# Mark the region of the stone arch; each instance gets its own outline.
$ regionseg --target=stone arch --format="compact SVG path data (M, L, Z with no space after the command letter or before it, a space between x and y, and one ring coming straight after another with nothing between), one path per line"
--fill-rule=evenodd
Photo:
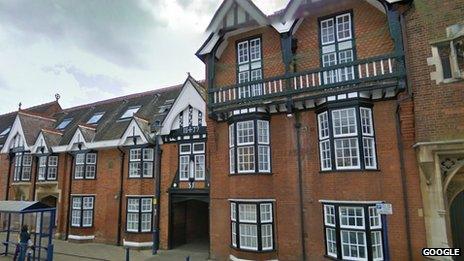
M40 202L45 204L51 207L56 207L58 202L58 197L55 195L50 194L43 197L39 200Z

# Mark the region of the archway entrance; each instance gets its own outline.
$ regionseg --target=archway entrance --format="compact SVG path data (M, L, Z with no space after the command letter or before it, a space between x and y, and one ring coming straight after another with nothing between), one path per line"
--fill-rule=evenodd
M199 248L207 251L209 248L209 201L207 197L197 196L191 196L187 197L179 195L172 195L171 198L170 231L170 248L187 247Z
M464 217L464 191L461 191L454 199L451 204L450 209L450 220L452 232L453 247L457 248L464 249L464 221L463 223ZM464 256L455 258L459 261L464 261Z

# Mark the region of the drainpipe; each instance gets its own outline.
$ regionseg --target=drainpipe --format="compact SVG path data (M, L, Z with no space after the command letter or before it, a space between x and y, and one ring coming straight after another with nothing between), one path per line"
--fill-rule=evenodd
M71 156L72 163L71 161L71 168L69 177L68 194L68 203L66 227L66 231L65 240L68 240L69 234L70 221L71 205L71 194L72 182L73 178L72 178L74 166L74 156L70 153L65 154ZM66 156L66 161L68 160Z
M397 141L400 160L400 168L403 202L405 215L406 235L407 248L409 260L413 260L411 250L412 248L411 243L410 222L409 217L410 219L409 212L408 191L406 178L404 156L404 146L402 138L401 124L400 113L401 108L400 107L400 103L405 100L410 98L407 96L397 100L396 115L396 119Z
M297 155L298 180L299 190L299 197L300 213L301 231L302 255L303 253L302 260L305 261L306 259L306 255L305 236L306 232L305 231L304 205L304 201L303 199L304 195L303 190L302 172L301 151L301 141L300 139L301 129L300 114L297 110L294 114L295 119L295 123L294 128L295 126L296 141L297 151L296 149Z
M8 170L7 180L6 187L5 192L6 190L5 200L8 200L9 196L10 180L11 173L13 161L14 158L12 153L9 153L8 156L9 161Z
M34 177L32 187L32 201L35 201L36 195L35 196L36 191L36 187L37 179L39 164L38 165L39 158L37 156L33 156L35 157L35 165L34 172L35 170Z
M155 197L156 202L155 207L155 213L154 217L155 219L153 233L153 245L152 254L155 255L159 249L160 241L160 237L159 233L160 227L160 200L161 192L160 194L161 186L161 157L162 151L160 147L159 141L159 137L155 135L155 162L157 165L155 169L155 190L156 188Z
M116 148L120 151L121 164L120 173L120 184L119 193L118 197L119 197L118 213L117 240L116 239L118 247L119 246L121 245L122 217L122 213L123 195L123 188L124 172L124 168L125 162L124 164L125 156L125 151L119 147Z

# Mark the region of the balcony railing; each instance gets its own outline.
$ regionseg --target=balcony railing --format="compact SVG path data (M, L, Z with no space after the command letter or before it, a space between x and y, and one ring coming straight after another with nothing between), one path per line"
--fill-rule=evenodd
M321 91L329 91L335 88L346 87L354 87L359 86L364 83L375 82L379 82L391 79L396 80L404 76L404 72L399 65L404 56L391 55L380 56L327 67L270 78L223 87L209 89L209 94L210 100L208 105L212 108L237 103L243 103L249 101L260 100L287 95L306 93Z

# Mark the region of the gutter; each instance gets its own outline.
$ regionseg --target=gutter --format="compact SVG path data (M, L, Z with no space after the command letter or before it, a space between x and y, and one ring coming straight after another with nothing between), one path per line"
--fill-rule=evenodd
M65 240L68 240L69 236L70 221L71 205L71 193L73 176L74 168L74 157L72 154L68 153L67 152L66 156L69 155L71 156L71 168L69 177L68 192L68 200L67 219L66 227ZM68 160L67 156L65 162L69 161ZM66 168L65 171L66 173Z
M121 244L122 218L122 213L123 195L123 191L124 171L124 167L125 163L124 162L126 152L119 147L116 148L120 151L121 164L120 171L120 186L118 195L119 199L118 206L118 219L117 232L117 236L116 241L118 246L122 245Z
M153 243L152 254L155 255L159 249L160 241L160 231L159 233L160 227L160 200L161 192L160 194L161 186L161 157L162 151L159 143L159 139L156 139L155 148L155 162L157 165L155 169L155 190L156 188L155 197L155 206L154 211L155 211L154 215L155 221L154 219L153 238Z
M303 194L302 172L301 151L301 142L300 138L301 130L300 113L298 111L294 113L295 119L295 128L297 152L297 161L298 175L299 195L300 215L301 229L301 233L302 255L303 253L302 260L305 261L306 259L306 255L305 236L306 232L305 231L304 205Z

